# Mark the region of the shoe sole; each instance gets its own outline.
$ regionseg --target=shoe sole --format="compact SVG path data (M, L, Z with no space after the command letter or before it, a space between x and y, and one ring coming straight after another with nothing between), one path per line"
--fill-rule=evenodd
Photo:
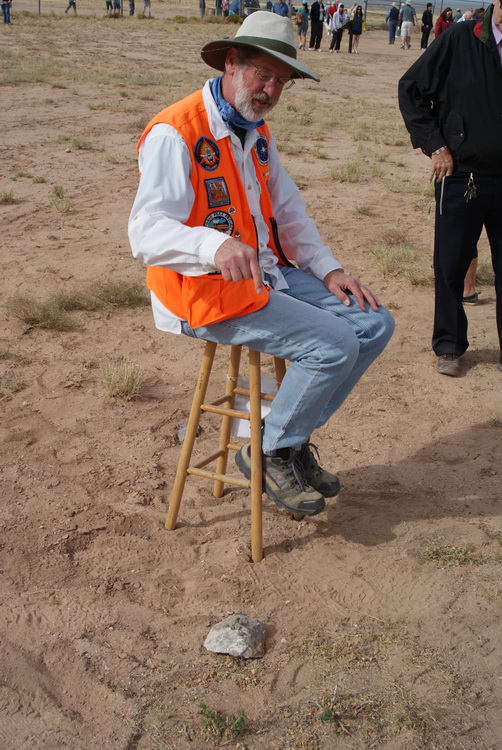
M280 498L277 497L273 488L266 482L266 473L262 483L262 489L273 502L279 507L291 513L306 516L313 516L322 512L325 508L325 503L319 508L314 510L297 508L289 506ZM235 462L237 466L247 479L251 479L251 472L247 465L244 462L240 451L237 451L235 458ZM325 498L321 495L323 502Z
M440 374L451 377L458 377L460 374L460 367L454 370L449 371L444 369L440 369L441 368L436 365L436 371Z
M322 490L311 485L314 489L326 498L332 498L337 496L341 491L342 487L340 482L338 480L338 484L335 490L325 491L323 492Z

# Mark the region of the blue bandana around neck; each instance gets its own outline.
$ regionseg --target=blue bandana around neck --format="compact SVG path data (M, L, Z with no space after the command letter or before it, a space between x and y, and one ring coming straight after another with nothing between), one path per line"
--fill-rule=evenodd
M252 130L264 124L264 120L253 122L247 120L230 104L222 97L221 85L222 75L210 81L211 92L216 103L219 112L225 124L233 129L236 127L246 130Z

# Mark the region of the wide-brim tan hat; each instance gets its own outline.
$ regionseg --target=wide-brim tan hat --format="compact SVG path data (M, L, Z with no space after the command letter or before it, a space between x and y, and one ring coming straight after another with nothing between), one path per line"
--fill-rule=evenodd
M292 78L309 78L319 82L319 77L305 65L296 59L297 55L294 26L290 19L265 11L257 11L246 18L233 39L222 39L210 42L202 48L201 56L205 63L219 71L223 71L228 50L232 47L249 47L268 54L290 66L293 70Z

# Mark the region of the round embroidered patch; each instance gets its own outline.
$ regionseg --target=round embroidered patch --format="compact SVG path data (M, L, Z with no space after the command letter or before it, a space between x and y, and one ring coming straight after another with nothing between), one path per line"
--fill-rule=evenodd
M267 165L269 160L268 153L268 143L266 137L261 134L257 139L254 146L255 152L258 159L259 164L263 166Z
M202 137L197 140L194 149L194 153L196 160L202 168L208 171L214 171L219 166L220 160L220 153L217 144L207 137Z
M234 223L231 217L226 213L222 211L215 211L207 216L204 222L204 226L224 233L230 235L232 234L234 227Z

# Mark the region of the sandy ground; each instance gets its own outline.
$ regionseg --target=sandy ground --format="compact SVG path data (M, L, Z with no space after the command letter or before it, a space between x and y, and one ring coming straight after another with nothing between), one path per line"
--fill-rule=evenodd
M323 78L321 84L299 83L282 101L270 120L284 158L324 236L348 270L361 276L394 311L398 328L390 346L329 425L314 436L324 464L339 473L345 489L322 516L296 523L266 500L264 511L265 560L250 564L248 492L233 489L216 501L207 482L190 479L174 533L162 527L178 454L177 428L187 416L202 344L155 331L148 306L71 312L71 330L53 331L26 325L8 312L10 300L25 296L38 301L101 281L142 282L144 271L131 257L125 228L137 181L134 145L146 120L165 105L202 84L209 72L197 58L200 46L229 27L151 21L68 18L58 9L55 17L14 16L12 28L1 28L2 90L1 194L11 191L15 202L0 204L2 247L0 342L1 482L0 747L4 750L148 750L180 750L222 746L252 750L413 749L448 750L502 748L500 615L501 605L501 412L493 286L483 285L480 305L469 310L471 341L460 379L449 379L434 372L430 341L433 294L430 286L414 286L400 273L385 276L371 249L397 232L418 247L422 274L429 273L433 230L426 158L411 149L396 107L396 81L418 52L388 46L385 31L365 34L359 56L318 54L302 53ZM210 626L231 612L245 612L268 626L265 658L244 662L206 652L202 645ZM106 395L99 368L118 356L139 363L146 377L140 397L129 402ZM358 182L341 182L331 178L350 163L362 171ZM197 445L202 454L214 443L216 425L208 423ZM237 737L226 727L239 710L245 711L244 731ZM72 200L66 214L53 201L55 184ZM224 379L225 351L217 356L217 381ZM74 138L90 141L92 149L71 146ZM481 257L488 258L486 238L481 239ZM209 719L198 714L205 703Z

